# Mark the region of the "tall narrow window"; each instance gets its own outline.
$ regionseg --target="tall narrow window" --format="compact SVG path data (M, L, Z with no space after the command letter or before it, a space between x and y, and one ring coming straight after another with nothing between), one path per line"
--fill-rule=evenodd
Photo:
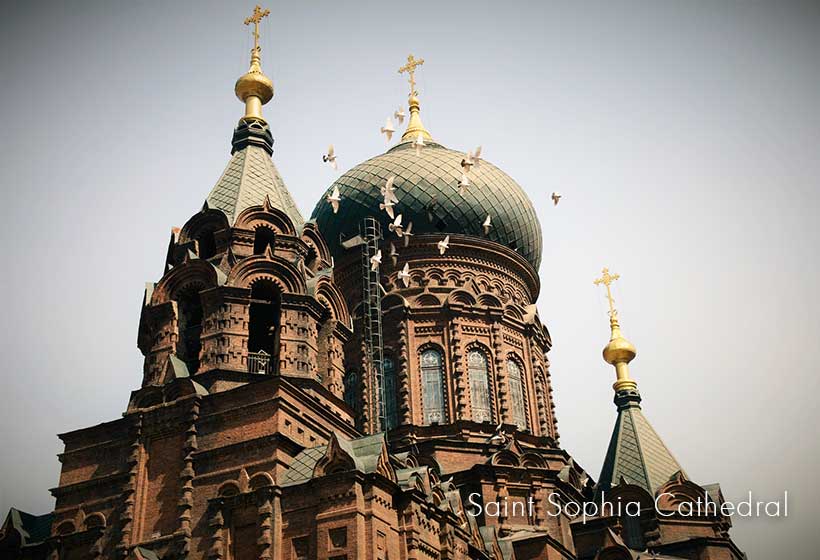
M208 259L212 257L216 254L216 245L214 231L208 230L201 233L197 240L199 258L204 259Z
M267 248L269 247L273 248L274 244L274 233L270 228L263 226L256 228L254 236L254 254L259 255L264 254Z
M398 423L397 397L396 393L397 389L395 361L390 357L385 356L383 363L383 402L385 422L384 431L397 427Z
M359 377L357 371L348 371L345 375L343 380L344 390L344 400L349 407L354 410L357 414L361 412L360 402L358 398L359 382Z
M472 415L473 421L478 422L492 422L492 416L489 388L488 363L485 353L477 350L473 350L468 353L468 369L470 384L470 392Z
M523 430L527 428L524 385L521 368L516 361L508 358L507 365L507 370L509 382L509 390L511 402L511 406L512 418L518 429Z
M177 355L186 365L190 374L196 373L199 368L199 357L201 349L201 338L203 313L198 288L190 287L182 291L177 298L178 312L178 332Z
M281 311L279 293L271 283L263 281L257 281L252 285L249 315L248 351L249 355L248 364L258 370L251 373L273 373L278 368L278 341L280 318Z
M421 373L423 389L423 421L424 425L443 423L446 419L444 392L444 381L443 358L441 352L435 349L429 349L422 352L421 357Z

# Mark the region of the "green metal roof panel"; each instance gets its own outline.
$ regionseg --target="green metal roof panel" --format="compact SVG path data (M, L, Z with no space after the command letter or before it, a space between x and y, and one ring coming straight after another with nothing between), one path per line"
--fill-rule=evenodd
M263 204L267 195L273 206L285 212L290 218L297 230L301 230L304 220L279 173L265 149L255 145L248 145L234 153L220 178L207 197L207 202L210 207L222 210L229 217L229 221L232 225L240 213L249 207Z
M642 487L652 495L678 472L683 470L644 415L639 404L634 401L619 407L618 415L599 479L599 488L605 491L618 484L622 476L629 483Z
M461 162L465 154L434 143L427 144L418 155L410 143L405 142L380 155L370 159L343 174L327 191L315 208L312 215L334 255L339 256L343 250L338 243L358 233L358 226L366 216L379 217L384 231L392 220L378 206L383 200L381 188L390 176L395 176L394 186L398 200L394 213L403 215L403 224L413 222L413 231L417 233L455 233L487 238L516 250L538 270L542 249L542 233L533 205L521 187L502 170L483 160L469 172L470 186L462 197L457 190L462 173ZM336 215L325 199L335 186L339 187L342 200ZM492 219L492 227L488 235L484 235L482 224L488 214Z

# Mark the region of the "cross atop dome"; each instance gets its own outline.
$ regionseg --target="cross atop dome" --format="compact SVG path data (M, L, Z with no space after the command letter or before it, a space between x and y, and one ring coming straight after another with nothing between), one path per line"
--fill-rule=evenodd
M398 69L398 74L408 73L410 89L408 102L410 113L410 117L408 122L408 126L401 139L402 141L411 140L415 140L420 133L424 140L432 141L432 137L426 129L423 124L420 117L420 107L418 97L418 93L415 89L416 84L415 77L416 68L424 64L424 59L416 59L411 53L407 58L407 63Z

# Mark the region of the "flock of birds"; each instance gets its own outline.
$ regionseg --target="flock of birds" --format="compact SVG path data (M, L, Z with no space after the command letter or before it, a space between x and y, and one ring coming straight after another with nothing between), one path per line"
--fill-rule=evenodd
M412 234L413 222L404 225L402 213L396 214L395 207L399 201L394 188L395 176L390 176L380 190L383 199L378 206L392 220L388 225L388 229L401 239L404 247L408 247ZM461 162L462 173L457 188L460 195L464 196L471 185L469 176L472 169L480 167L482 146L478 146L474 151L468 151ZM334 214L338 213L342 198L338 184L334 186L332 192L326 196L326 201L331 205ZM332 143L321 159L333 169L338 170L337 156ZM389 115L380 130L389 143L396 130ZM398 279L405 287L409 287L411 277L409 264L405 263L404 267L398 272ZM378 249L375 255L370 258L371 271L377 271L382 263L382 250ZM412 143L417 156L425 146L423 133L420 131ZM436 243L440 255L444 255L449 248L450 236L446 236ZM394 267L397 263L399 253L394 242L390 240L390 257ZM400 106L392 115L401 126L407 115ZM488 235L492 225L492 218L489 213L482 224L484 234ZM555 207L563 196L557 192L552 192L551 197Z

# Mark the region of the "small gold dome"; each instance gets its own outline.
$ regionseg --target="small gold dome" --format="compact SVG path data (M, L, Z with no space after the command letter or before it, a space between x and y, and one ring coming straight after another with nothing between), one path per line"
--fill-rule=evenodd
M629 363L636 355L636 349L629 341L621 336L614 336L603 350L603 356L606 362L613 365L620 363Z
M269 102L272 98L274 94L273 82L262 72L251 69L250 71L239 78L235 85L235 92L237 97L244 102L251 96L258 97L263 105Z

